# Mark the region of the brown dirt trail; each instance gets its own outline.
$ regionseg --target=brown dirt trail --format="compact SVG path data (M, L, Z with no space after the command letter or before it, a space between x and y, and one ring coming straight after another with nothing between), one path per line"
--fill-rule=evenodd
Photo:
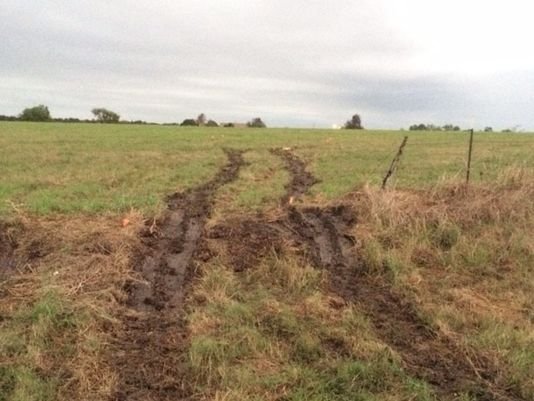
M201 242L206 221L210 215L216 191L222 186L236 179L240 168L244 163L241 151L225 150L228 158L228 164L222 168L213 179L183 193L177 193L168 197L168 208L161 223L156 231L152 230L147 240L148 251L137 270L142 280L129 284L128 311L123 319L124 325L115 342L112 362L120 376L115 400L173 400L188 399L189 394L188 383L184 383L184 357L187 345L187 332L184 320L184 302L194 271L194 262L201 250Z

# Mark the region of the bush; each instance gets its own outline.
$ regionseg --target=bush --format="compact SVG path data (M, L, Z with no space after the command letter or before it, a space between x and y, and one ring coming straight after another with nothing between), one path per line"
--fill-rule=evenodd
M260 119L262 118L257 117L248 122L247 125L248 127L257 128L266 128L266 124Z
M215 121L210 119L206 124L207 127L217 127L220 125Z
M18 118L23 121L50 121L51 117L48 107L44 105L41 105L30 108L25 108Z
M344 128L347 129L363 129L360 116L357 114L356 114L352 116L351 120L349 120L345 123Z
M94 108L92 111L97 121L101 123L115 123L119 122L120 116L120 115L112 111L108 110L104 108Z
M199 125L197 121L194 119L186 119L179 125L182 126L197 126Z

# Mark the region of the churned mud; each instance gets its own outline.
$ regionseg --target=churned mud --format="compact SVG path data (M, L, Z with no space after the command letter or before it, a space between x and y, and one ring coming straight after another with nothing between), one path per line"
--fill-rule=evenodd
M277 225L262 219L258 218L244 218L246 219L234 218L228 219L212 228L207 235L210 240L221 240L225 242L227 251L227 257L234 271L239 272L255 267L264 257L273 252L276 254L281 253L285 247L287 235L286 231Z
M113 362L120 376L118 390L115 400L174 400L187 399L189 392L188 383L184 383L184 357L187 345L187 332L184 320L184 302L194 271L194 262L202 252L201 241L206 221L210 215L216 191L222 186L236 179L243 163L242 152L227 150L228 163L216 175L213 179L190 190L172 195L168 199L168 209L161 223L147 231L148 251L138 266L139 280L129 285L128 313L124 318L124 327L116 341Z

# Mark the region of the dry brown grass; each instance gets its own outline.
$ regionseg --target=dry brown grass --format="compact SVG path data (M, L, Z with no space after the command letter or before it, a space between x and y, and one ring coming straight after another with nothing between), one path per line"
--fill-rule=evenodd
M467 189L462 185L444 182L429 191L381 191L371 188L350 196L360 214L356 235L362 241L362 254L370 272L387 276L397 288L410 294L430 321L469 352L474 351L490 359L499 376L496 381L506 387L516 388L526 399L534 398L534 327L533 322L534 298L534 204L534 176L525 170L514 169L505 171L492 186L472 186Z
M0 343L0 348L9 356L0 363L3 376L0 382L5 399L96 400L108 399L115 386L115 374L108 364L105 353L110 331L117 322L116 317L125 296L122 289L131 272L132 260L139 246L138 231L142 224L142 218L138 213L132 212L125 216L35 218L21 214L9 224L14 248L12 258L17 261L16 269L5 275L0 282L0 331L6 340ZM128 218L128 224L124 227L122 217Z

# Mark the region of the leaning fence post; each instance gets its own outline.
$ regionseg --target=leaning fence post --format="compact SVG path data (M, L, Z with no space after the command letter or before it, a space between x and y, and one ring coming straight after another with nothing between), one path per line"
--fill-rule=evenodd
M403 150L407 142L409 136L405 136L395 156L392 161L390 166L382 182L382 189L383 191L386 187L388 179L391 177L397 168L398 164L403 153Z
M469 146L468 153L467 167L466 176L466 187L469 183L470 177L471 163L472 155L473 141L474 133L474 129L471 129L470 132Z

